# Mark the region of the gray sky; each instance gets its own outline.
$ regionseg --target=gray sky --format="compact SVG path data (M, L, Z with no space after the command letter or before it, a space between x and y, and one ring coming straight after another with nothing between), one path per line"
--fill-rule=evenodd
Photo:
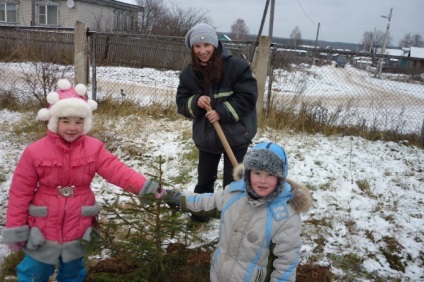
M424 37L424 0L275 0L275 6L273 35L277 37L288 37L295 26L299 27L302 34L302 38L315 40L320 22L319 40L355 43L361 43L365 31L373 32L375 27L379 31L385 32L389 20L380 16L388 16L391 8L393 9L390 27L390 33L392 37L392 45L397 46L406 33L416 34L417 33ZM167 5L174 4L182 8L188 8L192 7L207 13L213 21L214 25L219 32L229 32L234 21L239 18L243 19L249 29L250 34L258 34L265 6L266 0L163 0ZM270 6L269 6L263 35L268 35ZM126 2L132 0L120 0Z

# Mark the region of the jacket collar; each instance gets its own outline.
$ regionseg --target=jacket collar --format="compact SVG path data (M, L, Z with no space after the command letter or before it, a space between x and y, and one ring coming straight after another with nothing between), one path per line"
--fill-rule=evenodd
M85 138L85 135L80 136L78 139L70 143L64 140L62 137L55 133L48 130L47 139L52 143L64 148L68 149L73 148L77 146L83 142Z

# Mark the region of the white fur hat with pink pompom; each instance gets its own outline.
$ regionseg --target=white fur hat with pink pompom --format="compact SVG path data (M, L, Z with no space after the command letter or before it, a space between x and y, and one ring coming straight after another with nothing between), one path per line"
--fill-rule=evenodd
M54 92L50 92L47 96L47 102L49 103L49 107L40 109L37 115L37 120L44 121L48 121L48 129L57 134L57 125L60 117L79 117L84 118L84 124L83 133L86 134L92 129L92 111L97 110L97 102L91 99L86 99L87 87L82 84L78 84L74 87L72 87L71 82L66 79L60 79L57 83L58 89Z

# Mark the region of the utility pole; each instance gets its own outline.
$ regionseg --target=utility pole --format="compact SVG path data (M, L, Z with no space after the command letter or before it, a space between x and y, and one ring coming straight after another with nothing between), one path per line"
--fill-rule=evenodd
M317 47L318 37L319 35L320 23L318 23L317 31L316 36L314 49L318 48Z
M390 27L390 23L392 15L392 12L393 8L391 8L390 11L389 16L380 16L383 18L387 18L388 20L388 22L385 34L381 51L381 55L385 55L385 51L387 42L387 39ZM380 78L381 76L383 62L383 58L381 57L379 60L379 62L376 71L376 77Z

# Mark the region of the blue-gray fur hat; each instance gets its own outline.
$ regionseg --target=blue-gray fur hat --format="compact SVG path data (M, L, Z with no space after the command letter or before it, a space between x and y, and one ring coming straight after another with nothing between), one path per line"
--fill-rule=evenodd
M185 43L187 47L187 48L191 50L193 45L197 43L208 43L212 45L217 48L218 46L218 37L216 32L213 27L209 25L204 23L200 23L195 26L188 31L185 38Z
M260 198L251 186L250 175L250 170L259 170L266 171L278 177L278 181L276 189L269 195L263 198L264 201L268 201L274 199L282 192L284 185L283 185L288 173L288 165L287 156L283 148L276 144L271 142L263 142L254 146L245 156L243 161L244 167L244 179L246 190L253 198L258 199Z

